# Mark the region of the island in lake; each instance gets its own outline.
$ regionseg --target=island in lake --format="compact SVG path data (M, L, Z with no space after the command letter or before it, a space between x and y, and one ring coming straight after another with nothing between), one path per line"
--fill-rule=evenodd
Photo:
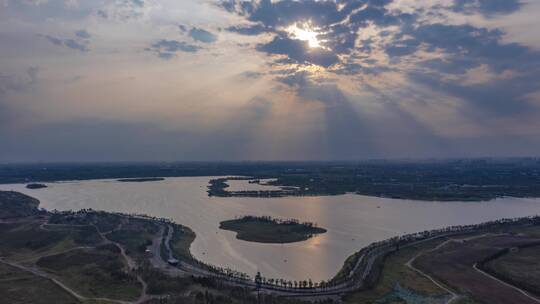
M26 188L29 189L40 189L47 188L47 186L43 184L34 183L26 185Z
M318 227L313 223L307 222L302 223L294 219L284 220L276 219L266 216L259 217L253 216L245 216L238 219L224 221L220 223L220 229L237 232L237 239L251 242L266 243L290 243L304 241L318 234L326 233L326 229Z
M131 178L127 179L119 179L116 181L121 182L148 182L161 181L166 180L163 178Z
M221 267L209 265L195 259L190 252L191 245L196 236L188 227L163 219L142 215L114 213L85 209L77 211L49 211L39 208L39 200L17 192L0 191L0 295L11 303L34 303L38 304L109 303L229 303L300 304L319 299L321 304L386 303L404 303L413 297L417 303L448 303L457 298L462 303L537 303L540 296L540 271L538 260L540 253L540 216L511 219L503 219L476 225L456 226L404 235L373 243L350 256L336 276L325 281L315 282L310 279L296 281L264 277L260 272L253 278L248 274ZM257 230L263 227L278 227L286 223L303 229L314 228L313 224L300 224L294 220L282 221L269 218L246 217L235 221L239 228Z

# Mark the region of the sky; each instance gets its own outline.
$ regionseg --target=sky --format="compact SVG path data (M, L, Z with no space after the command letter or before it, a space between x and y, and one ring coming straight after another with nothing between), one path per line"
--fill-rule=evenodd
M0 0L0 162L304 160L346 160L410 158L500 157L540 156L540 1L530 0L197 0Z

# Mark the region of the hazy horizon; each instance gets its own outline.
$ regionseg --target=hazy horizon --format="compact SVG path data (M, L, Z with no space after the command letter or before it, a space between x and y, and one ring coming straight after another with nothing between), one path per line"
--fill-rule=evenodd
M485 157L480 156L475 157L417 158L379 158L351 159L347 160L341 159L330 159L324 160L320 159L308 160L283 159L267 160L98 160L56 161L42 161L38 160L32 161L0 161L0 165L129 165L131 164L136 165L183 164L254 164L281 164L294 163L298 164L305 163L322 164L326 163L330 164L334 163L339 164L368 164L387 163L391 164L406 163L416 164L429 163L444 163L466 161L472 162L477 161L507 162L530 161L540 161L540 156L492 157L487 156Z

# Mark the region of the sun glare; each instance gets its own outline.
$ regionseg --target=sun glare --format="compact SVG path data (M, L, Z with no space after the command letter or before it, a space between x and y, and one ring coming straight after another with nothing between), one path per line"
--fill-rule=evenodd
M298 40L307 41L310 48L322 48L321 42L325 42L322 40L320 40L318 36L321 34L318 29L313 27L310 23L300 23L302 24L295 23L287 28L286 30L293 38Z

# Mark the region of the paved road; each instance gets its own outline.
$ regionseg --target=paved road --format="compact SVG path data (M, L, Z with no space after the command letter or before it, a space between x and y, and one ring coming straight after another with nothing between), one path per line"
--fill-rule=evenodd
M160 225L160 229L158 233L153 239L151 244L149 248L151 254L150 261L153 267L159 269L165 273L172 277L185 277L190 275L190 273L178 268L172 266L167 263L161 256L161 244L165 241L168 245L172 236L172 232L168 232L168 235L165 237L165 231L166 227L164 225ZM169 235L170 233L171 237L168 236Z
M187 275L206 277L211 277L219 279L231 285L249 288L257 288L255 282L232 278L227 276L210 271L200 265L187 263L186 261L179 261L178 267L172 267L161 259L159 241L155 239L151 247L153 265L167 273L171 273L178 276ZM294 297L305 297L326 298L350 292L359 288L362 282L358 282L351 279L341 284L326 288L298 289L264 285L260 287L260 292L281 296ZM170 246L174 231L172 225L168 224L166 236L164 231L160 231L167 252L168 258L175 258ZM376 254L369 257L368 266L369 270L363 275L367 276L375 260L382 254L387 253L382 249L379 254ZM354 268L357 268L361 261L359 261ZM156 261L157 256L162 261ZM177 270L171 270L172 268Z
M13 262L8 262L0 257L0 262L49 280L76 298L81 301L86 301L90 300L97 301L107 301L112 303L127 304L140 304L156 297L147 294L148 285L139 274L136 278L142 286L141 296L135 301L123 301L115 299L105 298L91 298L83 296L60 281L56 279L47 273L40 270L36 267L29 267ZM137 263L130 256L126 254L125 248L120 244L109 239L107 235L116 230L121 228L121 224L111 231L101 232L96 225L92 225L102 239L102 244L112 244L118 248L126 266L125 272L130 272L137 268ZM163 240L163 225L160 232L154 239L152 248L157 254L153 260L155 262L159 261L160 268L164 266L170 269L174 274L180 271L172 267L167 267L169 265L161 259L159 253L161 241ZM64 228L83 227L89 227L89 225L75 225L53 224L48 224L45 220L40 224L39 228L46 231L57 231L60 229L49 229L48 227ZM32 258L26 261L33 261L43 257L60 254L76 250L85 249L94 249L97 247L85 246L80 246L67 249L63 251ZM183 274L186 275L185 271Z
M393 250L394 246L388 245L379 248L375 251L363 253L358 259L344 282L327 288L298 289L264 285L260 287L260 292L289 297L298 297L314 299L331 298L357 290L361 287L365 278L370 274L371 270L377 259ZM253 289L257 288L256 284L252 281L236 279L211 271L202 265L192 264L182 260L177 267L170 266L161 256L162 242L165 246L168 259L175 258L170 243L174 235L174 227L170 224L161 224L158 232L152 240L152 244L148 248L151 253L150 261L152 266L162 271L172 277L187 276L214 277L221 280L232 286L239 286ZM11 263L10 265L30 272L50 280L80 300L89 300L47 274L36 269L6 261L2 263ZM128 272L137 268L137 263L125 253L125 249L122 245L109 239L107 235L114 231L102 232L93 224L104 243L114 244L119 250L124 260ZM415 260L427 251L419 253L405 264L406 266L428 279L453 296L446 302L448 304L460 298L460 296L431 277L413 266ZM152 296L147 295L147 284L140 275L136 275L143 288L139 299L134 302L121 301L113 299L100 299L116 303L142 303L152 298ZM406 244L402 248L408 247L439 238L446 237L460 233L450 233ZM39 227L44 230L50 230L45 226L66 227L72 225L49 225L44 222ZM449 239L430 251L434 251L455 240ZM362 270L361 276L355 275ZM78 248L73 248L66 251L74 250ZM475 239L485 235L474 237ZM121 225L115 229L120 229Z

